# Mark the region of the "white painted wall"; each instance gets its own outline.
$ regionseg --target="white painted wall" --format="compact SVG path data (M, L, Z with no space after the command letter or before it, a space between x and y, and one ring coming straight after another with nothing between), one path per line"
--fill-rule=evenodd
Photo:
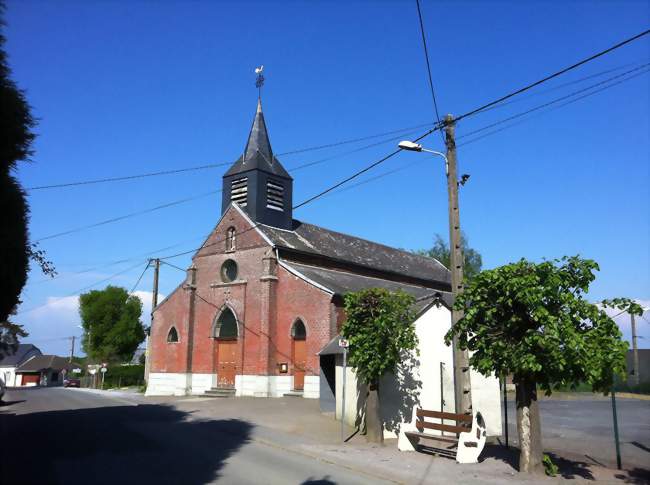
M0 377L4 382L6 386L11 387L20 385L20 383L16 381L16 375L15 373L16 367L10 367L0 367Z
M186 395L188 391L187 387L188 383L188 374L184 373L150 373L145 396L164 396L169 395L182 396Z
M216 387L217 379L217 374L210 374L162 373L150 373L146 394L148 396L156 396L173 395L180 396L189 394L196 395L201 395L212 387ZM243 396L258 397L281 397L292 391L293 376L270 376L248 375L235 375L235 395L239 397ZM303 398L319 399L320 391L320 376L305 376Z
M385 425L384 434L385 438L396 438L401 429L415 429L415 418L413 410L415 406L427 409L454 412L455 407L453 377L453 350L444 344L444 336L451 326L451 313L447 308L434 306L418 318L415 323L419 344L419 357L413 353L403 360L395 375L385 375L380 384L380 411ZM471 370L472 399L474 410L481 412L485 420L488 436L499 436L501 432L501 404L498 378L492 377L485 377ZM359 415L366 392L365 386L358 385L354 370L348 367L347 371L345 420L351 427L359 424ZM336 419L341 419L342 395L342 367L339 359L336 369Z
M202 395L206 391L216 385L216 374L192 373L190 375L191 383L190 381L192 395Z

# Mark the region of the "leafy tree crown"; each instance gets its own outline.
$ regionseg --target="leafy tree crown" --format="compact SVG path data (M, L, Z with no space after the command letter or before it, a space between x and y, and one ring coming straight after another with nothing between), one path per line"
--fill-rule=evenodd
M416 350L418 341L414 326L415 315L413 308L415 301L413 297L401 291L393 292L384 289L375 288L347 294L345 300L346 320L342 327L342 334L349 342L349 355L350 365L354 367L360 380L367 384L376 383L381 376L388 372L394 372L405 351Z
M445 336L448 346L456 333L460 347L471 351L470 365L483 374L512 375L515 382L535 382L549 394L554 387L567 385L574 386L581 382L588 382L596 390L610 390L615 374L624 374L627 342L621 340L621 331L605 311L606 306L639 314L642 307L628 299L620 298L604 301L599 305L586 301L585 295L599 268L595 261L575 256L537 263L524 260L479 273L456 299L455 308L464 311L464 316Z
M84 330L82 344L85 351L91 358L112 361L116 360L123 361L131 360L133 354L145 337L143 325L140 320L142 309L142 301L136 296L130 295L123 287L109 286L102 290L93 290L80 296L80 306L79 310Z

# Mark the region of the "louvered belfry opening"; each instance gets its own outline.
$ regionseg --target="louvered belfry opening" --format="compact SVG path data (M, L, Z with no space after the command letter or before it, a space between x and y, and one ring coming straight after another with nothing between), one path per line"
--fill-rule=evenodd
M267 179L267 194L266 207L273 210L284 211L284 188L282 184L279 180L273 179Z
M254 222L284 229L291 230L293 225L292 212L292 188L293 180L273 153L260 101L259 99L255 116L243 154L230 168L223 176L222 215L231 203L237 203L250 217Z
M242 177L236 179L231 182L231 201L238 203L242 207L246 207L247 203L248 187L248 177Z

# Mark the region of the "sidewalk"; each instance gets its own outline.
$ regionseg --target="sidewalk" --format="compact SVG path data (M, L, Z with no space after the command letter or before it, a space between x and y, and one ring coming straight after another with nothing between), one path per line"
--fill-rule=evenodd
M499 445L487 446L480 464L460 465L450 459L416 452L406 453L397 451L396 440L386 440L384 447L367 444L364 436L355 435L346 443L342 443L340 423L319 412L318 401L298 398L276 398L272 399L246 398L219 399L196 397L147 397L144 402L154 404L166 404L188 413L196 420L233 418L242 419L255 424L254 440L263 444L306 456L397 483L521 483L557 483L567 479L598 481L613 483L643 483L627 473L590 464L553 457L560 466L563 476L554 478L520 475L513 466L517 461L516 450L509 451ZM348 435L352 434L354 430L348 429Z

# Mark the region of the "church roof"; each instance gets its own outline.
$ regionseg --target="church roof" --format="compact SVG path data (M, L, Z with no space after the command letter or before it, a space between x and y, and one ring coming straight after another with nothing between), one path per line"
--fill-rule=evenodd
M271 173L281 177L291 178L280 162L273 154L260 100L258 99L257 109L243 155L236 161L224 175L225 177L257 169Z
M361 275L351 272L328 268L321 267L288 261L282 261L285 265L321 286L330 290L336 294L340 295L344 295L349 292L354 292L371 288L382 288L391 291L396 291L401 290L415 297L418 302L416 304L416 310L424 306L432 300L436 294L441 295L446 292L435 291L430 288L380 278Z
M257 226L276 247L310 255L324 257L376 270L438 283L451 284L451 276L449 270L437 260L387 246L299 221L293 220L293 231L284 230L261 224Z

